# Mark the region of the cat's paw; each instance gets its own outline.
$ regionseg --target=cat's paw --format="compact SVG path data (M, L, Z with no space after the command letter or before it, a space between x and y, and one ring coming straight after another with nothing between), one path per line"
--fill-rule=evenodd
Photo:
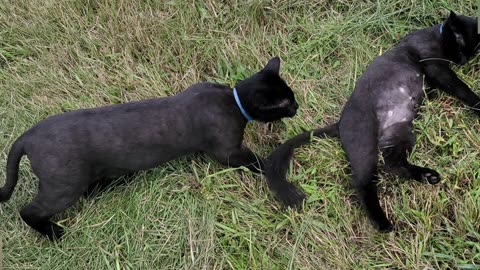
M60 240L61 238L64 234L65 233L64 228L54 223L51 223L51 229L46 232L46 236L47 236L49 240L53 241Z
M388 219L384 218L385 219L378 220L373 222L374 227L380 232L383 233L388 233L393 231L393 225Z
M411 167L411 172L414 179L421 182L425 182L426 181L431 184L436 184L440 182L441 178L439 173L434 170L428 168L416 166Z
M439 173L434 170L428 169L429 168L424 168L424 170L421 174L421 179L422 181L426 181L431 184L436 184L440 182L441 178Z
M287 182L283 184L281 188L277 189L276 195L277 197L285 206L293 208L300 210L302 207L303 202L306 197L306 196L302 190L294 185L288 182Z

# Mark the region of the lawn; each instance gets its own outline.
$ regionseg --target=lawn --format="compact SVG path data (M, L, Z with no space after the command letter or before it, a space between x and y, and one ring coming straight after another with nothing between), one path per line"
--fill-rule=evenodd
M62 241L52 243L28 227L20 218L19 211L36 193L38 182L25 157L21 163L19 182L11 199L0 205L0 236L3 246L3 269L383 269L440 269L453 268L480 269L480 120L458 101L441 93L437 98L425 102L415 123L417 144L410 158L413 163L437 169L442 175L443 181L436 186L401 180L382 173L380 183L381 203L395 224L394 233L380 234L373 229L350 188L348 163L338 141L332 139L320 140L298 149L288 178L307 192L308 199L302 212L284 209L271 195L262 177L241 169L228 169L202 155L188 156L150 170L139 172L132 183L119 186L89 198L83 198L73 207L54 218L68 231ZM116 0L18 1L0 0L0 178L5 179L6 156L13 141L32 125L50 115L81 108L86 108L176 94L195 82L211 81L232 85L259 70L271 56L279 55L282 60L281 73L295 93L300 109L296 117L271 124L253 123L246 128L246 143L257 152L266 155L278 144L304 130L322 126L337 120L343 105L353 90L356 80L374 57L389 49L409 32L441 22L451 8L461 14L477 15L477 1L446 0L408 1L301 0L245 1ZM477 57L465 66L454 68L464 81L480 95L480 67Z

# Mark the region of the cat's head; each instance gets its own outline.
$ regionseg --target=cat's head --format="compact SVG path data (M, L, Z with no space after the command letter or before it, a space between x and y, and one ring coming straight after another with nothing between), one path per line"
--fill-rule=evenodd
M236 88L242 104L248 114L255 120L263 122L268 122L280 119L284 117L293 117L298 109L298 105L295 99L293 91L279 75L280 65L280 59L274 56L261 71L237 83Z
M461 65L472 59L479 50L480 36L477 31L477 17L471 17L455 14L452 10L449 16L442 25L442 34L443 44L448 58L454 62Z

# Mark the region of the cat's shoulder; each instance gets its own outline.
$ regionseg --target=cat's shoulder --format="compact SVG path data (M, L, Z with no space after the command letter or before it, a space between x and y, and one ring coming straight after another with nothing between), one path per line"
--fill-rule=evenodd
M204 92L206 91L213 92L211 91L216 92L216 91L221 92L230 91L231 89L229 86L211 82L202 82L190 86L190 87L186 89L186 91L195 92Z
M227 96L231 93L232 89L228 86L216 83L208 82L203 82L192 85L177 96L177 100L181 100L184 102L198 102L198 100L213 100L222 99Z

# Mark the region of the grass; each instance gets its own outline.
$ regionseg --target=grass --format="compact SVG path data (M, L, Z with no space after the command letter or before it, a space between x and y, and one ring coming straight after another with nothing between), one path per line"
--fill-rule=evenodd
M425 102L415 126L418 142L411 158L413 163L438 169L444 180L435 186L400 180L387 175L380 177L381 203L396 226L394 234L379 234L371 227L349 188L348 164L338 142L334 140L321 140L297 150L289 178L305 189L309 196L304 212L299 213L282 209L269 192L263 178L240 169L226 169L204 156L186 157L138 174L134 182L81 201L56 219L67 228L67 235L61 242L53 243L41 237L21 221L18 211L31 199L37 188L37 180L30 170L27 159L22 160L19 183L11 200L0 205L0 237L3 243L3 268L8 269L365 269L380 268L403 269L480 269L480 121L459 102L445 95L437 99ZM0 1L0 178L5 178L6 157L11 143L23 132L38 121L50 115L72 110L175 94L198 81L214 81L231 85L261 68L270 56L277 55L283 59L281 72L295 92L301 109L296 117L269 125L254 123L247 128L246 141L256 152L266 155L279 143L306 129L321 126L336 119L353 88L356 80L373 58L391 47L408 32L440 22L450 8L462 14L476 15L477 1L352 1L293 1L289 0L261 1L128 1L124 0L108 1L74 0L64 1ZM464 67L455 70L480 95L480 68L477 58Z

